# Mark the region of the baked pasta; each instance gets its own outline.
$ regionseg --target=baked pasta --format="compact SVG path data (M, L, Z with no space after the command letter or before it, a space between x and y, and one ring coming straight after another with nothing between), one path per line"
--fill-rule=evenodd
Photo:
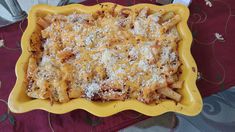
M27 73L27 95L33 98L44 99L49 99L53 102L59 102L63 103L75 98L86 98L93 101L104 101L134 99L143 102L147 104L156 103L163 99L170 99L179 102L182 98L180 94L175 91L183 86L183 81L179 79L181 62L178 53L178 45L181 39L176 27L181 19L176 13L163 10L154 11L146 7L146 8L133 10L128 8L123 8L120 10L114 9L117 7L109 8L104 6L102 9L91 14L80 12L75 12L69 15L53 14L49 14L43 17L38 17L37 22L37 29L31 37L30 48L31 55L28 62Z

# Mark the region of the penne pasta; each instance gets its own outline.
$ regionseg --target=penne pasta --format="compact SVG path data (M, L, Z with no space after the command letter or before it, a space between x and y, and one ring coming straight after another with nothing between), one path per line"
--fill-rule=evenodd
M172 12L168 12L163 15L162 14L161 21L162 22L163 22L167 21L173 17L174 17L175 13L174 15L174 12L170 11Z
M40 17L38 18L36 23L44 29L46 28L51 24L42 18Z
M68 90L68 94L69 98L77 98L81 97L82 93L82 92L81 88L73 88Z
M102 6L100 11L92 13L75 12L67 15L61 14L49 14L43 17L38 17L37 22L37 30L32 34L29 51L31 55L29 59L27 70L27 80L28 88L26 91L27 95L33 98L46 99L50 99L52 103L57 102L64 103L77 98L86 98L92 101L107 101L118 100L135 99L147 104L160 102L161 99L169 99L178 102L183 98L175 90L183 87L183 81L179 80L179 71L181 64L180 56L178 54L179 42L181 38L176 26L181 20L180 16L174 12L165 10L152 10L146 7L145 8L133 10L129 8L118 8L116 4L112 7Z
M180 80L176 82L175 82L169 86L172 88L176 88L179 89L183 87L183 85L184 81Z
M68 89L66 82L64 81L60 81L60 83L58 84L56 84L56 89L57 87L56 91L57 90L59 102L64 103L69 101L69 98L67 92L67 87Z
M174 17L163 23L162 22L163 28L162 26L162 31L165 32L170 29L174 26L179 22L181 21L179 20L181 20L179 15L175 15Z
M165 95L165 96L174 100L178 102L181 100L181 95L176 92L173 90L169 88L160 88L162 89L158 89L158 92L161 94Z
M36 71L37 67L37 61L34 57L30 57L29 59L27 71L27 78L32 78L34 75Z

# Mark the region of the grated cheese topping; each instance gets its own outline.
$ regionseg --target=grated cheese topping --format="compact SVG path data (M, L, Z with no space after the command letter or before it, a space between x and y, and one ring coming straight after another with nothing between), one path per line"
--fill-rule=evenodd
M85 93L88 98L90 98L94 96L94 94L98 94L98 93L100 89L100 88L99 84L96 83L93 83L89 84L86 88Z
M169 47L163 47L162 50L161 58L160 62L163 64L164 64L168 61L166 60L169 60L169 57L171 48Z
M149 45L145 46L143 46L140 50L141 54L143 55L145 59L151 60L155 58L154 57L152 53L152 50L151 50Z
M146 31L148 27L147 21L143 19L137 19L134 23L134 30L133 31L134 35L138 35L145 36L146 35Z
M28 87L34 87L35 93L29 95L36 97L36 90L44 88L45 94L45 88L49 91L56 91L57 94L51 95L56 101L65 102L72 98L84 97L89 99L98 98L102 100L122 100L133 97L144 102L149 99L143 99L151 95L142 95L149 92L144 92L146 87L150 87L156 83L163 85L167 83L167 78L175 75L177 73L170 73L172 68L177 70L180 65L178 54L176 49L172 47L169 43L177 43L180 39L177 29L174 25L166 32L162 32L163 25L161 21L163 13L156 12L151 14L148 8L142 8L137 14L133 11L125 10L122 12L112 14L110 11L99 12L96 14L77 13L75 12L69 15L52 15L47 17L52 18L48 27L41 31L41 36L43 41L42 48L36 53L40 53L38 58L34 58L36 63L32 62L31 67L37 69L31 70L35 75L30 74L28 80L35 79L33 85ZM37 97L50 98L41 95ZM63 96L62 100L59 96Z
M149 65L147 61L141 60L140 60L138 64L138 68L142 69L143 71L147 71L149 69Z

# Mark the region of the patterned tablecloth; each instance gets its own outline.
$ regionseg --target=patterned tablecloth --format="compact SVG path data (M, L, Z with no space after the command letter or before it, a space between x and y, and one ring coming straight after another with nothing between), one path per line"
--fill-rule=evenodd
M185 116L180 114L178 114L168 113L161 116L149 118L149 119L143 121L124 129L120 130L120 132L143 132L141 131L148 132L234 132L235 128L235 87L232 87L228 89L223 91L216 94L214 94L203 99L204 106L202 112L198 115L194 117ZM174 125L174 122L172 122L172 119L176 119L177 123L174 128L170 128L170 126ZM168 125L165 124L168 123Z
M60 115L49 113L41 110L37 110L22 114L14 114L8 111L7 100L10 92L14 85L16 79L14 70L16 62L21 52L20 47L20 38L27 24L27 20L23 21L0 29L0 131L45 131L62 131L66 130L75 131L81 130L88 131L115 131L128 126L145 119L150 118L148 117L133 111L125 111L109 117L101 118L96 117L82 110L75 110L69 113ZM188 24L193 34L194 40L192 46L192 53L197 63L201 79L196 83L203 97L208 96L214 93L227 89L235 84L235 51L235 4L235 0L193 0L193 1L189 8L191 12L190 18ZM155 0L124 0L120 1L116 0L111 1L117 3L124 5L131 5L144 2L155 3ZM98 2L104 2L104 0L94 1L88 0L83 3L89 5L95 4Z

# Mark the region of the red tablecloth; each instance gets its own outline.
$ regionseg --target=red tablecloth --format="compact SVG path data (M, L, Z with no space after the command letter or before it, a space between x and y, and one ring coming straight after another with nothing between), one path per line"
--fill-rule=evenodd
M27 132L34 131L45 132L53 130L56 131L63 131L67 130L72 131L115 131L133 124L139 121L150 118L133 111L125 111L109 117L101 118L96 117L82 110L76 110L66 114L61 115L51 114L41 110L37 110L22 114L15 114L8 112L8 108L6 104L8 96L14 85L16 79L14 70L16 62L21 52L20 47L20 39L23 31L27 24L26 19L25 21L0 29L0 39L4 40L4 46L0 46L0 131L22 131ZM235 85L235 52L232 50L235 50L235 1L231 0L207 0L207 3L203 0L193 0L193 1L190 7L191 15L188 23L193 34L194 40L192 46L192 53L196 61L201 77L197 84L202 96L207 96ZM146 1L142 0L124 0L120 1L116 0L111 1L124 5L129 5L146 2L151 3L155 3L155 0L150 0ZM88 0L83 3L87 5L96 4L96 1ZM97 2L105 2L100 0Z

